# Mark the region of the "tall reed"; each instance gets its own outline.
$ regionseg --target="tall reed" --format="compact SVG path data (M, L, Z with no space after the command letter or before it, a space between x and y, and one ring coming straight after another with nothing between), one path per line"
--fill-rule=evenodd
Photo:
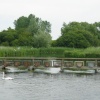
M45 48L41 48L25 47L5 47L1 46L0 49L0 57L60 57L58 58L63 57L70 58L68 57L73 58L100 58L100 47L92 47L85 49L68 48L55 47Z

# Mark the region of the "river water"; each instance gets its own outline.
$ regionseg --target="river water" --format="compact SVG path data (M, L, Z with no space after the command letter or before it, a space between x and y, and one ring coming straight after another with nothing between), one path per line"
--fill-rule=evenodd
M2 72L0 72L0 100L100 100L100 74L90 75L83 75L67 74L61 73L56 75L52 75L36 73L29 72L27 73L12 74L8 74L6 75L14 78L14 80L2 80Z

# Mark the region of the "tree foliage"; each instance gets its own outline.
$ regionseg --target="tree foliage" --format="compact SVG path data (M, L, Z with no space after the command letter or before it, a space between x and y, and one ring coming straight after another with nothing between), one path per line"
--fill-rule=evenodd
M32 14L31 13L28 17L22 16L18 18L18 19L14 21L15 29L8 28L8 29L1 32L0 33L0 45L15 46L29 46L40 47L38 46L43 47L48 47L49 43L50 45L51 38L50 34L51 30L51 25L50 23L46 21L41 21L43 20L39 18ZM36 45L39 44L39 46ZM39 38L36 38L37 37Z
M88 24L90 23L84 22L79 22L81 23L77 22L72 22L68 24L64 23L62 28L61 29L61 35L56 41L55 47L56 46L62 47L66 47L81 48L86 48L92 46L100 46L100 23Z
M92 24L85 22L73 22L67 23L69 24L64 23L61 29L61 36L56 40L51 41L51 34L50 36L51 29L51 25L48 21L44 21L40 18L39 18L32 14L31 13L28 17L22 16L18 18L18 19L14 21L15 29L11 29L10 27L6 30L1 31L0 34L0 45L3 46L30 46L38 48L41 47L49 47L51 45L53 47L64 47L81 48L85 48L93 46L95 47L100 46L100 22L96 22Z
M33 43L34 47L38 48L41 47L50 47L51 37L49 34L42 32L37 33L39 34L34 35L34 43L33 41L34 45Z

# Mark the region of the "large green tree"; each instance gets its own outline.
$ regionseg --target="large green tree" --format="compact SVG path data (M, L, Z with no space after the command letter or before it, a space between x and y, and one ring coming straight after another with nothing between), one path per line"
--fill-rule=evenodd
M10 28L10 27L6 30L2 30L4 31L0 32L0 45L7 46L12 46L12 41L16 40L14 39L17 38L17 35L15 30Z
M33 43L34 47L38 48L41 47L50 47L51 39L51 38L50 34L49 34L45 32L45 33L41 31L42 32L37 33L39 34L34 35L34 42Z
M97 27L98 23L97 25L95 24L90 24L86 22L79 22L81 23L77 22L72 22L68 24L64 23L62 28L61 29L61 35L56 41L56 42L55 46L66 47L82 48L86 48L92 46L99 46L100 44L100 37L99 39L100 35L100 31L98 31Z
M39 47L39 46L41 47L41 45L42 45L42 47L48 47L48 45L47 44L51 42L48 42L48 41L51 41L50 31L51 32L51 24L48 22L47 21L42 21L40 18L35 17L35 15L31 14L28 17L25 17L23 16L16 20L15 20L15 28L19 36L18 40L19 40L19 43L20 45L24 45L25 46L25 45L28 45L29 46L30 45L30 46ZM41 43L39 43L39 40L38 39L40 39L40 37L43 38L42 40L45 40L45 42L43 44L41 44L43 41ZM41 44L41 45L37 46L37 44ZM44 36L44 34L46 35ZM35 38L38 37L38 38Z
M11 46L27 46L40 47L38 46L43 47L48 47L50 45L51 37L50 33L51 31L51 25L48 21L44 21L40 18L39 18L32 14L31 13L28 17L22 16L18 18L18 19L14 21L15 29L8 28L7 30L2 30L4 31L0 32L0 45ZM39 44L39 46L36 45Z

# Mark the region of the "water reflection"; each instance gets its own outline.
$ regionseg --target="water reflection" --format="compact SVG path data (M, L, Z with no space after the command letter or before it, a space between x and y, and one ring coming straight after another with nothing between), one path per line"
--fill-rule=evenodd
M3 80L0 78L0 95L0 100L35 100L99 100L100 98L100 80L100 76L99 74L93 75L81 75L69 74L65 74L61 73L56 75L33 73L29 72L29 73L10 74L7 75L14 77L14 80ZM0 73L0 76L1 78L2 77L2 73Z

